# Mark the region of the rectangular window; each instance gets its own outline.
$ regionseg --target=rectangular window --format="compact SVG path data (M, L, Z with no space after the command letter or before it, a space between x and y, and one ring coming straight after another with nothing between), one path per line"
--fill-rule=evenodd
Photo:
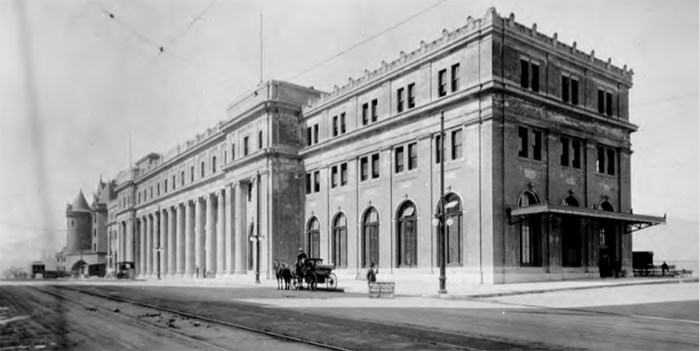
M368 103L364 103L362 106L362 124L363 126L368 124L369 122L369 114L368 116L369 109L369 105Z
M612 175L616 174L615 173L615 150L613 149L607 149L607 174Z
M176 177L174 174L172 177L172 189L175 190L176 188Z
M160 192L161 186L160 188L160 183L158 183L156 187L156 196L160 196Z
M562 101L565 102L569 102L569 96L570 82L569 77L565 76L562 76L562 82L561 86L562 96Z
M333 116L332 119L332 134L334 137L338 135L338 116Z
M319 141L319 126L320 125L316 124L314 126L314 144L318 143Z
M368 179L368 158L363 156L360 160L360 181L364 181Z
M331 167L331 188L335 188L337 186L338 182L338 167L335 165Z
M606 113L608 116L612 116L613 114L612 97L612 93L608 92L606 92Z
M190 169L190 174L191 178L190 182L194 182L194 166L191 166Z
M229 161L228 160L227 154L228 156L227 150L224 149L223 154L223 164L225 164ZM223 146L222 148L224 148Z
M320 171L315 171L314 174L314 192L319 192L320 190Z
M518 156L521 157L527 158L528 156L528 150L529 146L528 139L528 129L523 127L519 127L518 132L518 134L520 142L520 148L518 152Z
M462 130L460 129L452 132L451 148L452 154L452 160L454 160L458 159L462 157Z
M605 173L605 150L602 146L598 146L597 151L597 169L598 173Z
M571 77L571 103L574 105L578 105L579 101L578 82L579 81Z
M400 146L395 148L395 173L399 173L404 171L404 151L403 146Z
M447 76L447 71L448 70L444 69L438 72L438 96L441 97L445 96L447 93L446 81L447 79L446 74Z
M527 89L529 88L529 63L527 60L521 59L521 77L520 84L521 82L521 87Z
M542 160L542 139L541 137L542 135L540 131L533 131L534 142L533 147L533 159L536 160Z
M205 163L202 161L200 164L200 178L203 178L205 175Z
M460 72L460 64L458 63L451 66L451 92L455 92L459 90Z
M181 186L184 186L185 182L185 171L183 171L185 170L181 171L181 178L180 176L181 182Z
M346 132L346 118L345 120L346 115L343 111L340 116L340 133L343 134Z
M563 137L559 140L561 140L562 149L561 158L561 165L564 166L568 166L569 164L569 139L564 137Z
M379 177L380 176L379 163L379 154L373 154L372 156L371 154L372 170L372 178L375 179Z
M598 105L598 112L600 113L604 113L605 111L605 93L604 91L599 89L598 92L598 101L597 99Z
M404 88L399 88L397 91L397 104L396 109L397 107L397 113L399 113L403 112L404 102Z
M312 175L311 173L307 173L306 176L306 194L310 194L312 191Z
M168 179L165 179L164 182L164 193L166 193L167 195L168 189Z
M243 149L244 156L247 156L249 152L249 139L247 135L246 137L244 137L243 143L244 151Z
M263 149L263 132L261 131L259 131L258 136L258 147L259 149Z
M216 156L213 156L212 159L212 173L215 173L216 171Z
M371 114L372 122L376 122L378 118L377 105L378 107L378 101L379 100L375 99L371 101Z
M532 77L531 86L531 90L535 92L539 92L539 65L532 63L531 62Z
M572 162L572 166L575 168L579 169L581 166L581 145L579 141L577 140L572 140L573 157Z
M415 107L415 83L412 83L407 86L408 91L408 107L409 109Z
M310 127L307 127L307 146L311 146L313 142L313 140L312 127L308 126Z
M441 135L439 134L435 136L435 161L438 165L441 161L442 147L441 139L442 141Z
M235 158L235 144L232 144L231 147L231 157L232 155L231 159L234 160L235 160L236 156Z
M348 177L347 176L347 163L344 163L340 165L340 172L341 186L343 186L347 184Z
M408 145L408 170L416 169L417 167L417 142L416 144L415 142Z

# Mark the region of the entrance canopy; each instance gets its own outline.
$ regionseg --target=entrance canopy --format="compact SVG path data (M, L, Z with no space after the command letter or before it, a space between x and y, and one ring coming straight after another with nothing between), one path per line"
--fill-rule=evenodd
M590 218L612 220L622 222L632 227L632 229L625 232L629 233L656 225L666 223L666 216L663 217L615 212L609 211L588 209L584 208L560 205L546 204L539 204L537 205L529 206L510 209L510 214L511 218L516 217L522 217L530 215L546 214L548 213L552 214L567 215Z

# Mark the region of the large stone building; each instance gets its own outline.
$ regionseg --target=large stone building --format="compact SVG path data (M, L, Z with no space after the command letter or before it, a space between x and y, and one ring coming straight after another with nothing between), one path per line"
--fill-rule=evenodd
M109 203L110 264L131 262L142 277L225 277L259 270L269 278L273 259L292 261L299 246L335 265L339 273L354 274L373 261L387 274L436 273L439 262L438 229L433 220L440 209L440 163L444 161L447 261L449 277L483 284L606 276L631 271L632 234L634 230L664 222L664 218L632 214L630 187L630 134L638 128L629 122L628 93L632 85L632 70L620 68L569 45L524 26L490 9L482 18L468 18L465 25L411 51L327 93L281 81L261 83L254 92L229 107L228 119L166 154L149 153L116 178L116 199ZM444 152L439 148L441 114L445 121Z

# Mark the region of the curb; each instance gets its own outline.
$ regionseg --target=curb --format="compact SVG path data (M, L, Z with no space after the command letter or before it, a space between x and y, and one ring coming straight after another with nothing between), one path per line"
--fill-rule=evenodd
M621 287L641 285L651 285L674 284L699 282L699 278L687 278L671 280L651 281L646 281L628 282L616 284L597 285L559 288L539 289L520 291L509 291L489 293L464 295L449 295L451 294L441 295L433 294L424 296L441 298L446 299L475 299L510 296L533 294L538 294L552 292L597 289Z

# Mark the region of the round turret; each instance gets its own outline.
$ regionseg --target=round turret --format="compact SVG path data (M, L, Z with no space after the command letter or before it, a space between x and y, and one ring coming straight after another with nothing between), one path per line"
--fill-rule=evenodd
M81 190L72 203L67 206L66 214L67 222L67 245L66 250L68 254L74 254L78 253L82 250L87 251L91 249L92 212Z

